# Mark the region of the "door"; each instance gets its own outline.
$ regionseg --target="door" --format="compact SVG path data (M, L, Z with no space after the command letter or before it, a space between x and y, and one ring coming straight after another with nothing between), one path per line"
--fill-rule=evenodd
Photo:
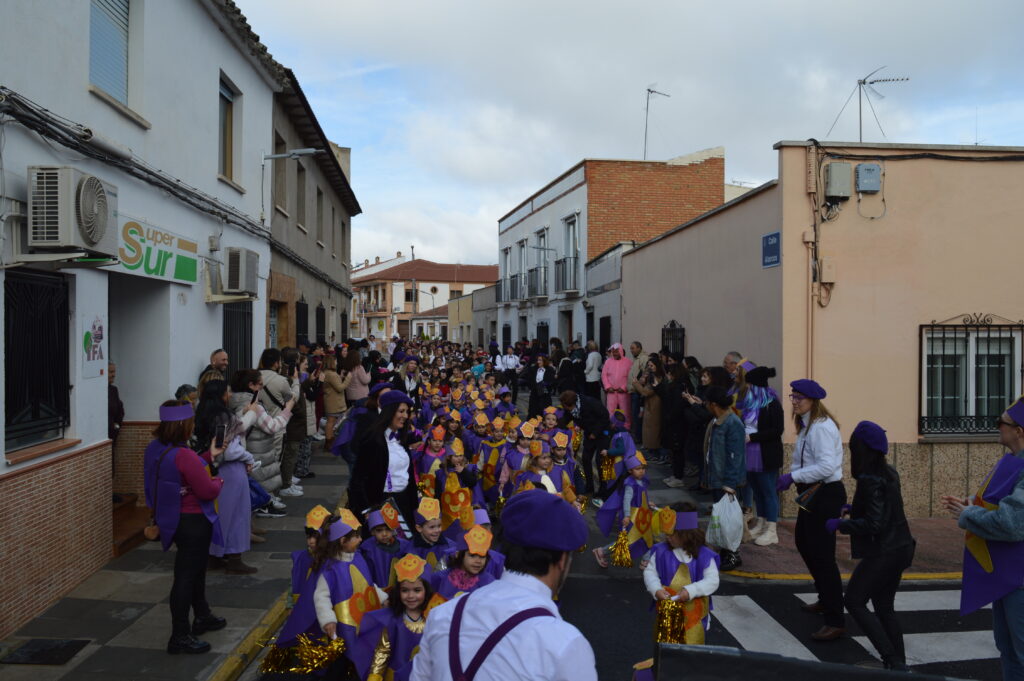
M508 347L512 345L512 330L510 324L503 324L502 329L502 351L504 352Z
M240 368L254 368L252 349L252 302L224 303L223 310L222 346L227 351L229 359L229 367L226 375L230 376Z
M278 315L279 307L277 303L271 302L269 306L268 317L267 347L277 347L278 331Z
M611 329L612 321L611 316L602 316L599 321L599 347L603 353L611 344Z
M586 341L595 340L595 319L593 309L587 311L586 316ZM599 347L599 351L603 353L607 349L603 346Z

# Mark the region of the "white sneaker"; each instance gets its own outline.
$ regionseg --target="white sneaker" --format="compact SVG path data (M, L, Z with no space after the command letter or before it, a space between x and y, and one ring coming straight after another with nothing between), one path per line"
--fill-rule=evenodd
M766 546L780 543L777 534L777 523L766 521L764 530L758 535L754 541L755 545L760 546Z
M303 490L296 488L294 485L283 489L278 493L282 496L293 497L298 497L303 496Z
M292 476L290 482L292 486L296 486L300 485L301 481L301 479L295 476Z
M274 509L274 510L281 511L285 510L287 508L285 504L277 497L272 497L268 505Z
M667 486L674 488L681 488L686 486L686 483L682 480L675 478L671 478L669 479L665 479L664 482Z
M317 432L313 437L314 440L318 441L322 441L326 439L325 435L319 432Z

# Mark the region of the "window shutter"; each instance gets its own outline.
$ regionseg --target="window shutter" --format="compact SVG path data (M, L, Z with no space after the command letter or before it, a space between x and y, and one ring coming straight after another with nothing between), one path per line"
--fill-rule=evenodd
M127 104L128 75L128 36L129 0L92 0L90 18L90 81L104 91L123 103Z

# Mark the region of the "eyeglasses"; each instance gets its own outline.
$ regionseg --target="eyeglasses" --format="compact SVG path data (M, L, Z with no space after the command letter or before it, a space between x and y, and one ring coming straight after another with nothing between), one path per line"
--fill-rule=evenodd
M793 402L799 402L809 398L801 394L797 393L789 393L789 399Z
M1016 423L1004 420L1001 417L996 419L994 424L997 431L1001 426L1005 426L1013 428L1020 427Z

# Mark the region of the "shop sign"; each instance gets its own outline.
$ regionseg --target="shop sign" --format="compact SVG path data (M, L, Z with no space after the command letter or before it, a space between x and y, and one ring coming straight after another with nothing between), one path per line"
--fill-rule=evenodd
M119 255L120 267L133 274L193 285L198 279L198 246L196 242L165 229L149 225L140 221L127 221L121 227Z

